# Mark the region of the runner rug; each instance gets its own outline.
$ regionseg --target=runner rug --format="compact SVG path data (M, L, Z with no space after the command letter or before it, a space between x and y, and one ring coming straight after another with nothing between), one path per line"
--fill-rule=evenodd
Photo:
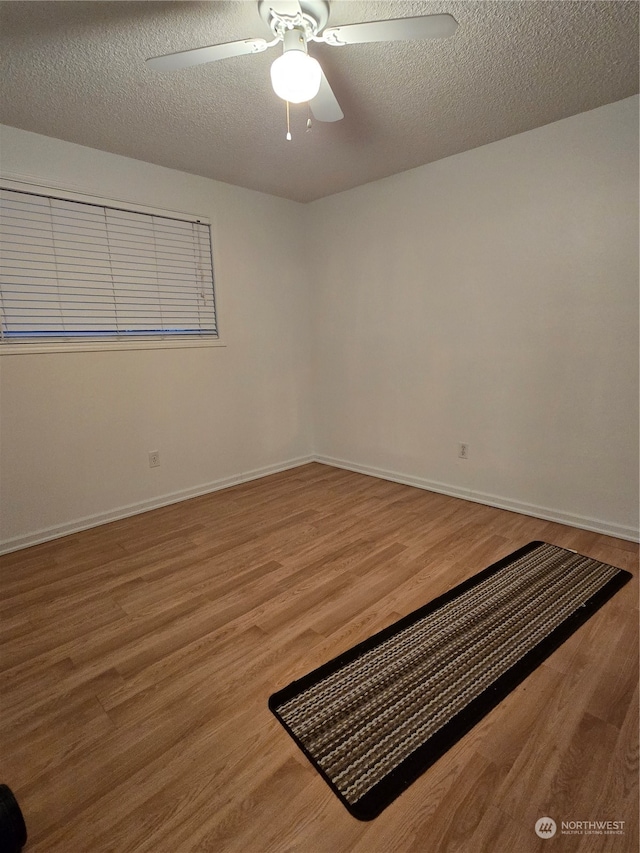
M268 706L354 817L365 821L375 817L514 688L632 577L629 573L568 550L541 542L532 542L273 695Z

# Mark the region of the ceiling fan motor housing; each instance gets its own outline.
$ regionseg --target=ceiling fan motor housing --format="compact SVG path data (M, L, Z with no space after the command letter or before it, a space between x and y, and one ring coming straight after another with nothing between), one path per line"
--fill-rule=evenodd
M314 37L327 24L329 16L329 4L324 0L302 0L298 3L293 4L286 0L259 0L258 7L260 16L269 26L276 37L283 38L285 33L290 29L300 27L304 30L306 39Z

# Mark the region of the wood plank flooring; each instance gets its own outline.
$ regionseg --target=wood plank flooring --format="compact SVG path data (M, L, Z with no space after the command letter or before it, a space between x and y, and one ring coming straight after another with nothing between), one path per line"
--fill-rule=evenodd
M313 464L0 557L0 781L13 788L30 831L26 853L387 853L533 853L537 851L637 853L638 847L638 678L637 545L317 464ZM572 549L634 572L635 578L375 821L361 824L349 815L266 708L269 694L535 538ZM561 821L624 821L624 835L560 835ZM555 818L559 832L553 840L537 838L533 825L542 815Z

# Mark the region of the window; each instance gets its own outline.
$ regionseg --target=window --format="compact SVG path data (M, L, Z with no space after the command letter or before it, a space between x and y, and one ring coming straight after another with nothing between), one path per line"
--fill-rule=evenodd
M0 340L4 343L98 340L217 338L210 226L202 221L144 212L14 189L0 189Z

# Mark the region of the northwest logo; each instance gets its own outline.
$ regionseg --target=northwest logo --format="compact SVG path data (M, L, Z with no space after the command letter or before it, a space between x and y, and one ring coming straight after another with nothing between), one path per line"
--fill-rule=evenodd
M553 837L558 829L556 823L552 818L544 816L538 819L535 825L535 831L538 836L545 839Z

